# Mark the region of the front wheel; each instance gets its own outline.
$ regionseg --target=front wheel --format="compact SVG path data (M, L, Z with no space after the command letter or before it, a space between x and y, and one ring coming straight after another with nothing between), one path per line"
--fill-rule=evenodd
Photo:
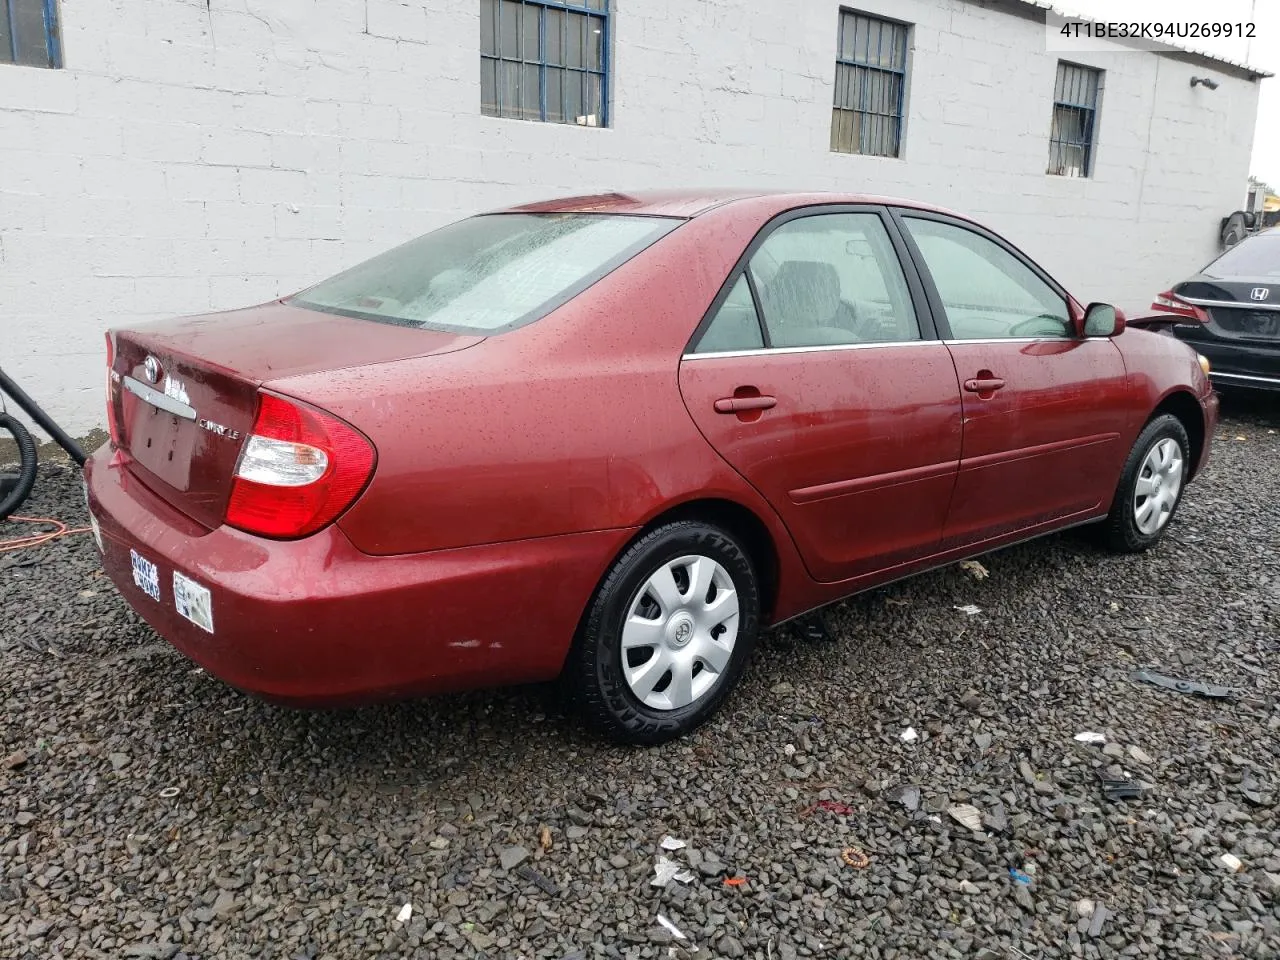
M1148 550L1162 538L1180 503L1188 474L1190 446L1185 427L1175 416L1164 414L1153 419L1140 434L1126 462L1105 527L1106 542L1115 551L1132 553Z
M595 597L576 642L569 677L589 723L614 741L650 745L672 740L693 730L717 710L739 679L755 643L759 624L759 584L750 556L728 532L700 522L677 521L654 530L637 541L614 563Z

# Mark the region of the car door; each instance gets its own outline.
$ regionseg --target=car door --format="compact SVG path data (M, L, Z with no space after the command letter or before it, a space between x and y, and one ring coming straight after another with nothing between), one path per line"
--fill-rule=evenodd
M939 541L958 466L961 435L959 389L949 352L936 337L915 269L902 269L906 250L883 207L839 206L801 209L774 220L755 239L729 277L690 344L680 366L680 388L692 418L715 449L771 503L786 524L811 575L820 582L844 580L933 553Z
M971 224L938 215L902 210L896 212L921 266L921 275L962 387L964 427L960 468L942 543L948 549L1071 518L1083 518L1108 508L1126 451L1120 440L1133 413L1127 399L1125 367L1119 350L1109 338L1081 336L1077 308L1051 279L1000 238Z

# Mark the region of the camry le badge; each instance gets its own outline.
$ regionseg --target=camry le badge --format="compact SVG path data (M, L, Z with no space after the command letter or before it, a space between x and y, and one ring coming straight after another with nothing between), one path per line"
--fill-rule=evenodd
M144 374L149 382L154 384L159 382L161 370L160 365L154 356L149 355L145 358L144 365Z
M1269 288L1263 287L1257 287L1252 289L1251 294L1251 299L1255 301L1264 301L1268 299L1270 293Z

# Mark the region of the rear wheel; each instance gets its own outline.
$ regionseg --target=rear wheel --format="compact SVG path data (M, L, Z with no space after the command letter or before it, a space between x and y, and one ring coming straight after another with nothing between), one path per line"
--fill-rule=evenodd
M1151 547L1162 538L1180 503L1188 474L1190 445L1184 425L1174 415L1164 414L1153 419L1140 434L1126 462L1105 527L1107 545L1119 552L1141 552Z
M755 644L759 620L759 584L749 556L733 536L718 528L698 522L681 521L662 526L639 539L614 563L592 603L574 650L570 679L589 722L611 740L639 744L657 744L689 733L714 713L738 681Z

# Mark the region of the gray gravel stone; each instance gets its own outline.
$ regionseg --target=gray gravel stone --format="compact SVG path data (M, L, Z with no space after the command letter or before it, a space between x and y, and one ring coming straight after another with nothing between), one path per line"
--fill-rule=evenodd
M1137 746L1131 745L1128 748L1128 755L1136 762L1145 765L1149 765L1154 762L1148 754Z
M500 863L503 869L509 871L513 870L527 859L530 855L528 850L522 846L509 846L502 848L499 852L499 857Z

